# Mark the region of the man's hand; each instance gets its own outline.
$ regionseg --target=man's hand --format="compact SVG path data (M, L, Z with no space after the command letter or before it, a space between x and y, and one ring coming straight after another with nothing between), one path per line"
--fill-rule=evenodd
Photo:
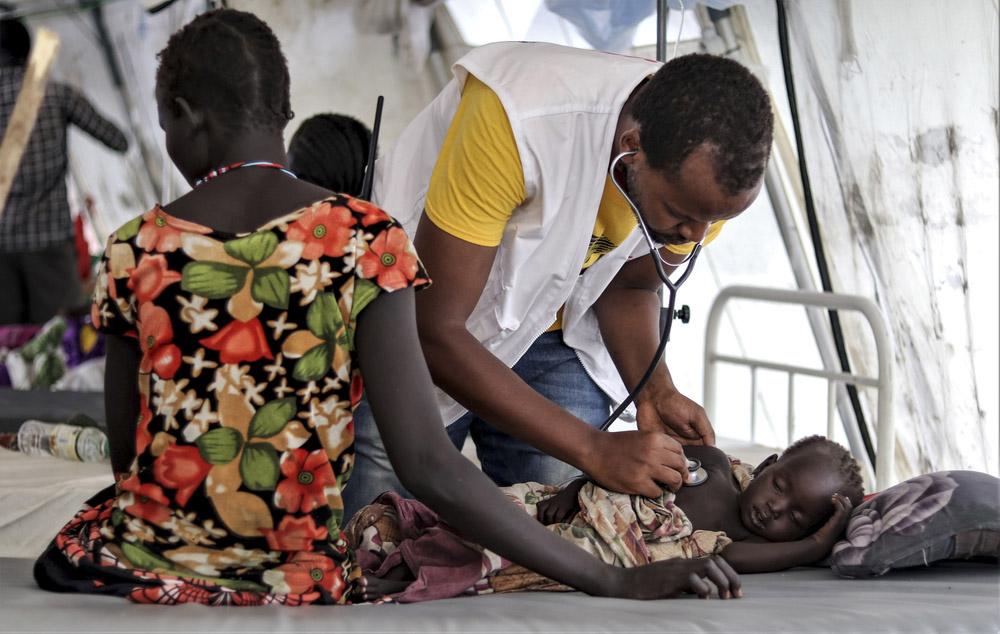
M636 400L637 406L637 423L640 430L661 431L671 436L684 445L715 445L715 433L703 408L673 388L658 389L647 386Z
M829 553L835 544L843 534L850 517L853 506L852 502L845 496L836 492L830 500L834 508L834 513L825 524L814 533L811 537L823 551L821 557Z
M681 445L674 439L660 431L639 430L623 432L596 432L584 470L604 488L628 494L637 494L654 499L662 493L662 485L674 491L679 489L687 472L687 463Z

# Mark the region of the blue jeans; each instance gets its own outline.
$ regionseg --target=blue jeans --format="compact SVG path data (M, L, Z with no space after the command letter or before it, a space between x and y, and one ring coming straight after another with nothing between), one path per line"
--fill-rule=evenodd
M611 401L586 373L574 351L563 343L561 330L541 335L512 369L516 374L538 392L594 427L598 427L610 413ZM472 436L483 471L499 486L530 481L552 484L559 484L580 474L575 467L548 456L537 449L498 430L469 411L447 427L447 433L457 449L461 449L468 435ZM412 497L402 486L391 467L367 401L363 400L354 413L355 435L355 464L353 473L344 491L345 519L350 517L384 491L393 490L407 497Z

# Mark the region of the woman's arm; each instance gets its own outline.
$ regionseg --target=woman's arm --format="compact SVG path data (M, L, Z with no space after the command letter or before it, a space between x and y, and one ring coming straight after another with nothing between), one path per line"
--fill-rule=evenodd
M613 568L553 534L506 499L496 486L456 450L445 433L416 331L412 288L380 295L360 314L355 339L368 397L388 455L403 485L466 537L531 570L591 594L635 598L662 598L689 591L707 597L711 590L704 577L714 582L721 597L739 596L739 578L724 561L712 558L669 561L633 569Z
M127 472L135 456L135 434L139 414L138 369L141 355L134 340L116 335L106 335L106 359L104 393L105 411L112 467L115 475Z
M749 541L733 542L722 551L721 555L739 573L759 573L783 570L797 566L813 564L827 555L842 534L850 517L853 505L848 498L836 493L831 501L835 510L833 516L815 533L797 541L783 542L753 542Z

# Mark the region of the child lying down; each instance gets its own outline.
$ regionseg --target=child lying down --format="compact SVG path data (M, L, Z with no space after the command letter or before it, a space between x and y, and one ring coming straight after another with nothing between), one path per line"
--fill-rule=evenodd
M561 488L533 483L519 484L503 489L515 502L554 531L607 563L629 568L671 558L692 558L720 554L739 573L768 572L814 563L826 556L843 531L853 507L862 500L863 488L858 465L843 447L818 435L798 441L778 456L773 454L753 470L714 447L685 447L687 458L699 460L709 477L699 486L683 486L676 494L666 489L656 499L610 492L583 477ZM364 600L386 597L403 603L461 595L524 590L570 590L465 540L419 501L403 499L390 491L356 514L345 531L365 573Z

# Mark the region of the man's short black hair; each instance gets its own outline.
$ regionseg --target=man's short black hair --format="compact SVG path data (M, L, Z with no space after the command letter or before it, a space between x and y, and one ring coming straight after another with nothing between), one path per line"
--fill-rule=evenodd
M158 90L168 101L181 96L190 103L212 111L229 127L236 129L259 127L271 130L282 130L293 115L290 105L288 68L278 40L268 25L251 13L229 9L221 9L203 13L172 35L164 49L160 52L156 80Z
M862 502L864 494L863 480L860 471L860 467L848 450L839 444L823 436L815 435L800 439L787 448L780 457L784 458L801 453L811 451L819 452L833 463L842 481L842 488L839 492L849 498L855 506Z
M24 65L27 61L31 47L31 35L22 20L15 18L0 19L0 49L13 65Z
M692 54L673 59L662 67L637 94L631 106L631 113L640 126L640 143L652 168L662 170L669 176L675 176L686 158L698 147L707 143L713 148L716 181L728 195L736 195L757 185L765 169L773 135L773 116L767 92L749 70L735 61L706 54Z
M358 120L346 115L326 113L313 116L302 123L291 139L288 150L289 167L302 179L335 192L356 196L361 193L371 135L370 130Z

